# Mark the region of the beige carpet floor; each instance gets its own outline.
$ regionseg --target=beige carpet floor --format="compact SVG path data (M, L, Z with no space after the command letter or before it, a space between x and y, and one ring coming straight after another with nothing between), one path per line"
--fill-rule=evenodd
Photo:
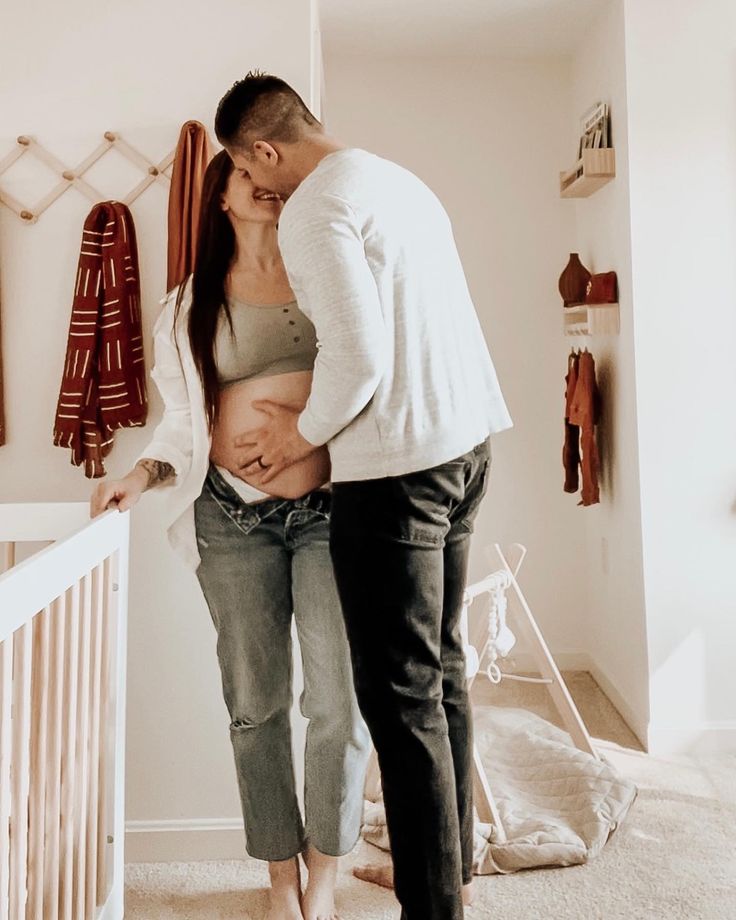
M648 756L587 672L571 672L564 676L591 734L600 741L601 752L639 785L639 795L626 820L597 859L584 866L542 870L476 879L476 903L467 913L467 920L676 920L736 920L736 754L660 759ZM262 920L267 905L266 876L263 865L252 861L134 864L126 867L126 920ZM341 920L396 920L400 914L392 894L352 878L349 865L357 861L381 862L386 856L364 842L345 863L337 899ZM475 703L525 706L557 722L544 688L508 682L498 689L477 684Z

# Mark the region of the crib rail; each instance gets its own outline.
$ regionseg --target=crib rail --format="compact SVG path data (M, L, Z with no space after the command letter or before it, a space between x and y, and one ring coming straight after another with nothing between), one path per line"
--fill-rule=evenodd
M123 916L124 771L125 675L127 609L128 515L112 511L89 523L86 504L0 505L0 652L0 918L11 920L120 920ZM23 549L29 543L49 544L25 560Z

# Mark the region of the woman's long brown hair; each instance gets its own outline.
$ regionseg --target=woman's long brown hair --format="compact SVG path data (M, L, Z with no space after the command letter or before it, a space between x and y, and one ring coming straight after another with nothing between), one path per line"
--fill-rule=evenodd
M219 389L214 350L217 327L221 312L225 313L232 332L232 322L226 294L226 278L235 253L235 234L227 214L222 210L221 201L233 169L232 161L226 151L222 150L214 156L207 168L203 183L194 270L192 278L192 302L188 320L189 341L195 365L202 384L207 420L211 431L216 419ZM174 326L175 330L187 280L179 286L176 299Z

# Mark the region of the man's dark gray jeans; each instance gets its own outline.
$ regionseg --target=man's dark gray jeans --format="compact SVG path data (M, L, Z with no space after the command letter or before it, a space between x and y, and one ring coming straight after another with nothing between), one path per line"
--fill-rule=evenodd
M473 521L487 486L491 447L487 440L463 456L430 469L397 477L333 484L330 548L350 645L358 701L378 752L395 873L396 894L403 908L402 920L463 920L461 886L472 879L473 819L472 794L472 721L466 683L465 658L459 629Z

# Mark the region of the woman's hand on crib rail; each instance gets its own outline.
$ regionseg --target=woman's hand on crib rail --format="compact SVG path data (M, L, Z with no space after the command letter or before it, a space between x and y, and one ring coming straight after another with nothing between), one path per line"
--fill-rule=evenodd
M109 509L117 507L120 512L128 511L137 503L143 492L152 487L174 478L176 474L174 468L169 464L158 460L142 459L136 465L123 479L100 482L93 491L90 502L90 514L92 518Z

